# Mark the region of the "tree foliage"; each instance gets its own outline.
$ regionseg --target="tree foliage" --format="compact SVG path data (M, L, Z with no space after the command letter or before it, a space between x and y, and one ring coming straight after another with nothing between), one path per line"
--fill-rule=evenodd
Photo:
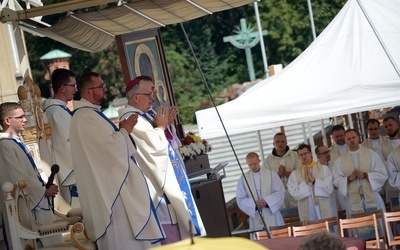
M214 100L220 105L222 99L218 96L224 88L234 83L241 83L249 80L245 52L223 41L223 37L232 35L235 27L239 25L240 18L246 18L248 24L256 29L256 23L253 4L203 17L184 23L184 27ZM263 29L268 31L268 35L264 37L265 48L269 64L282 64L286 66L312 43L312 36L307 1L289 0L264 0L258 3L261 23ZM174 24L161 29L168 67L182 123L195 123L194 111L209 107L213 104L203 79L180 24ZM40 38L29 34L25 37L34 80L39 83L46 94L46 83L43 77L45 73L44 65L40 60L41 56L54 49L59 49L71 54L71 69L79 75L88 70L99 72L104 80L108 85L109 100L124 96L124 81L115 42L105 50L99 53L90 53L77 50L47 38ZM312 5L317 35L321 33L347 1L343 0L312 0ZM257 78L264 78L264 69L260 46L258 45L251 49ZM45 17L44 21L54 24L67 14L62 14ZM109 7L108 5L78 11L80 12ZM45 5L62 1L60 0L43 1Z

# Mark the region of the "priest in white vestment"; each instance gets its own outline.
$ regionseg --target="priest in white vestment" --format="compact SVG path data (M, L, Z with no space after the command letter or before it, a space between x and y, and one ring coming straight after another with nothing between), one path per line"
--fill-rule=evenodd
M398 191L400 191L400 147L398 146L389 154L387 163L388 179L388 183L390 186ZM399 197L397 197L399 203L400 199L400 195Z
M398 146L400 145L399 125L395 118L392 116L386 116L383 121L383 125L384 129L387 134L389 138L389 141L392 147L392 150Z
M239 178L236 191L236 200L240 209L249 216L249 225L250 229L254 229L264 227L264 224L261 219L259 213L261 213L268 230L270 226L279 226L284 224L282 215L279 209L284 201L285 191L282 182L279 177L274 171L264 168L260 168L260 162L258 154L251 152L246 157L246 162L249 167L249 171ZM249 187L244 180L244 176L249 184ZM254 234L251 238L255 239Z
M353 129L348 129L345 134L345 139L349 150L342 155L335 163L333 170L334 180L334 184L342 195L346 197L347 201L347 214L351 214L356 213L372 211L380 209L384 212L385 208L384 203L379 193L388 177L384 164L379 156L373 151L359 145L359 134Z
M379 120L375 119L369 119L366 124L368 138L362 142L362 146L370 149L377 153L384 163L387 166L387 158L394 148L391 143L389 138L384 137L380 136L380 124ZM384 188L381 192L386 198L386 202L390 202L391 206L398 206L399 202L398 203L399 191L389 185L388 181L386 181Z
M281 133L278 133L274 135L273 142L274 148L271 153L264 161L264 167L277 173L281 180L286 191L285 194L285 199L280 209L281 213L285 215L290 214L298 214L297 204L296 200L290 195L287 189L287 185L288 179L291 173L301 165L298 159L297 153L291 150L287 145L287 139L285 134Z
M165 235L156 215L154 205L151 200L147 180L138 166L133 156L136 151L129 134L137 122L137 115L133 115L119 124L119 129L107 118L102 113L99 106L106 98L107 87L99 75L93 72L89 72L82 75L78 83L78 88L82 97L80 101L73 102L75 110L71 121L70 132L71 149L79 195L80 202L86 228L90 239L96 242L98 249L139 249L147 249L157 244Z
M166 238L161 244L166 244L190 237L189 231L191 231L196 235L205 235L205 230L195 202L192 195L189 182L185 171L183 162L173 145L168 139L171 135L167 127L173 120L176 114L171 114L172 109L168 110L164 107L160 107L153 119L146 114L150 109L157 92L151 78L146 76L139 76L128 83L126 89L128 104L126 108L119 110L121 122L133 114L139 114L138 123L132 131L131 135L137 147L137 157L138 164L144 173L146 177L150 179L154 189L152 195L153 200L157 208L157 213L166 233ZM192 228L188 227L191 220Z
M299 216L301 221L316 220L332 217L337 215L336 203L334 197L333 176L328 166L322 165L318 162L314 162L311 149L309 145L303 144L298 147L297 153L301 162L301 167L292 172L289 178L288 185L288 191L298 202Z
M28 148L21 140L19 134L24 131L27 120L21 107L18 103L7 102L0 104L0 121L3 131L0 135L0 182L1 186L6 182L10 182L14 184L20 179L25 179L28 185L25 190L29 194L31 210L34 217L39 223L46 224L54 221L55 217L51 209L50 199L58 194L58 186L54 184L47 189L39 173L33 158ZM62 236L55 236L41 239L41 243L45 246L57 243L63 243ZM2 211L5 211L4 196L2 191L0 197ZM8 238L10 232L6 232ZM11 245L8 249L12 249Z
M46 115L48 121L51 126L51 139L52 151L54 158L54 162L60 166L60 169L57 175L61 196L71 207L80 207L79 202L76 185L73 166L70 146L69 129L72 116L72 113L67 106L67 102L72 100L77 90L75 75L72 71L65 69L55 69L52 74L52 86L54 93L54 97L43 101L42 108Z

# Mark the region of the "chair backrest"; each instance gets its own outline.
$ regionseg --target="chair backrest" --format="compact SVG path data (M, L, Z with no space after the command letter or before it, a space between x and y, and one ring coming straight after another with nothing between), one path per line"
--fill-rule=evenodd
M283 238L290 237L292 236L291 231L291 227L287 225L282 225L284 226L270 226L270 230L271 238Z
M350 213L349 218L357 218L367 216L374 214L375 214L377 222L378 233L380 242L382 242L386 244L385 248L387 248L388 238L388 237L385 231L383 221L383 214L382 209L378 209L380 210L377 210L366 212L351 214ZM366 243L368 247L371 244L375 244L374 241L367 241Z
M378 231L376 215L375 214L371 214L366 216L354 218L344 219L339 219L340 231L340 232L341 237L344 237L344 230L359 228L372 225L374 228L375 236L375 240L369 241L367 243L367 248L380 248L380 243Z
M328 221L324 221L326 222L323 222L316 224L301 226L293 226L292 229L292 235L295 237L310 235L316 233L320 232L325 231L329 232L329 226Z
M397 236L396 233L395 223L393 222L400 222L400 211L396 211L398 212L385 212L384 214L384 218L385 230L387 238L387 243L389 247L391 247L395 245L400 245L400 236ZM394 225L393 230L389 227L389 223L393 223L391 224ZM393 234L393 238L392 236Z
M47 224L40 224L33 218L29 204L29 195L23 190L26 188L27 184L26 180L20 179L15 186L9 182L5 183L2 187L5 194L4 198L5 198L6 213L4 217L7 221L8 227L6 231L10 236L9 249L37 249L36 239L39 239L51 236L60 236L60 240L63 233L68 233L70 228L70 222L66 220L60 220ZM71 243L59 244L56 247L64 247L61 249L95 249L95 245L89 240L84 240L84 245L77 245L77 239L74 239ZM50 246L41 249L55 249ZM80 232L76 228L75 226L75 231ZM82 223L80 228L84 228Z
M300 222L300 219L299 214L290 214L288 215L282 215L284 222L284 224L291 224L296 222Z
M322 223L326 221L327 222L328 222L329 227L336 226L338 226L339 222L338 221L338 217L336 216L332 217L330 217L317 220L309 220L304 222L305 225L310 225Z

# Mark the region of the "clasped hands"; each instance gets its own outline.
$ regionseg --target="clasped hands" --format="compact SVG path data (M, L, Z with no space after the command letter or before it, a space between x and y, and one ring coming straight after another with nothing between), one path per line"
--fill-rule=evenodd
M280 165L278 171L278 173L277 173L279 177L285 176L288 177L291 173L291 171L287 171L285 166L284 165Z
M305 174L305 181L307 185L309 183L314 184L315 179L309 169L306 169Z
M267 202L263 199L258 199L260 200L256 200L256 206L259 208L265 208L267 206Z
M359 169L354 169L352 173L347 178L348 182L351 182L357 178L360 179L367 179L368 177L367 173L365 173L361 171L357 170Z

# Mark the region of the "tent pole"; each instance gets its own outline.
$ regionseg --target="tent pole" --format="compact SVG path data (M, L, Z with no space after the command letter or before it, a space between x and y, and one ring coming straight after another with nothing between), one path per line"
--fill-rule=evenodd
M354 129L353 122L351 114L346 115L348 116L348 120L349 126L350 129Z
M361 127L362 139L365 140L366 138L366 134L365 125L364 118L362 112L359 112L358 115L359 115L359 119Z
M323 119L320 120L321 128L321 132L323 139L323 145L328 146L327 141L326 133L324 125L324 123Z
M309 139L309 145L310 145L313 157L313 159L317 159L315 153L315 144L313 135L312 131L311 122L307 122L308 131L309 137L308 135Z
M302 125L303 134L303 138L306 143L307 140L308 139L306 133L307 135L306 131L305 124L304 122L300 125Z
M393 58L389 52L389 51L384 43L375 26L368 15L365 9L360 0L357 0L357 2L361 9L363 13L371 27L378 40L385 52L387 56L394 68L399 77L400 77L400 72L399 68Z
M259 146L260 153L262 161L264 162L265 156L264 157L264 153L261 137L260 130L258 130L256 131L257 137L257 138Z
M314 41L316 38L316 32L314 23L313 14L311 3L311 1L309 0L307 0L309 12L311 26L313 38Z

